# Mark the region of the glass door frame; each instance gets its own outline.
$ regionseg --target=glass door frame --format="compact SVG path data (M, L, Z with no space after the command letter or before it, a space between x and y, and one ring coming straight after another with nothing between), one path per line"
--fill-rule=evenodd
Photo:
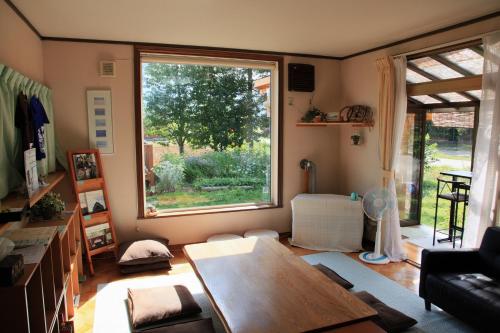
M412 226L421 224L422 193L423 187L424 168L425 144L425 137L427 133L427 126L426 122L427 114L431 112L431 110L439 108L454 108L453 104L461 104L459 103L450 103L450 105L424 105L426 104L412 106L407 108L407 114L416 114L415 121L420 129L420 142L421 148L419 154L420 163L419 170L417 199L417 220L400 219L400 226L403 227ZM480 102L467 103L474 108L474 123L472 139L471 166L471 171L473 170L475 151L475 147L479 117ZM457 105L455 108L464 107Z

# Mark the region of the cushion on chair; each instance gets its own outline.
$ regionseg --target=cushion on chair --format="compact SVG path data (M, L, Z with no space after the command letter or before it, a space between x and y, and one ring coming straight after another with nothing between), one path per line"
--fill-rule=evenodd
M372 321L380 327L390 333L396 332L400 332L410 328L418 322L416 320L390 307L369 293L364 291L354 293L354 295L361 299L365 303L377 311L378 315Z
M333 281L338 284L344 288L348 290L354 287L354 285L339 275L334 271L328 267L320 263L312 266L316 268L324 274Z
M190 292L185 286L179 285L171 286L142 289L128 289L128 302L130 321L133 327L136 328L146 325L184 316L196 314L202 311Z
M147 271L163 269L171 269L171 265L169 261L165 261L163 262L159 262L148 264L126 265L119 265L120 271L121 273L125 274L129 274Z
M170 252L167 246L169 240L161 239L148 239L146 240L141 240L122 243L119 248L118 263L120 265L138 265L149 264L161 262L168 262L173 256Z

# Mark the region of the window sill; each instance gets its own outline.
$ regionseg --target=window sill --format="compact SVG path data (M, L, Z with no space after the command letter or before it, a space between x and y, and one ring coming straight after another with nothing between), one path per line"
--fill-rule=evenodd
M179 217L197 215L215 214L222 213L226 213L257 210L268 209L280 208L284 207L280 204L255 204L257 205L249 204L251 205L233 206L219 207L194 210L175 211L169 212L163 211L159 211L156 215L152 216L139 216L138 219L141 220L145 220L162 218L175 217Z

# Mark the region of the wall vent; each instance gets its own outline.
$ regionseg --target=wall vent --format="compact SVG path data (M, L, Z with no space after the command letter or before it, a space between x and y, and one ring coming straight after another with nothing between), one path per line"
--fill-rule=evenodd
M116 63L113 61L100 61L100 76L103 77L116 77Z

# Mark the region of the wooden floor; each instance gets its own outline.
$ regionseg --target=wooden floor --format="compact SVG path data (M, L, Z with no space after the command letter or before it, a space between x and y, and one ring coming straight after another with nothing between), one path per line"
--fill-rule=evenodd
M93 325L95 302L95 298L98 284L107 283L114 281L121 280L132 279L144 276L150 276L167 274L171 275L193 271L179 248L172 251L175 257L172 261L172 269L169 271L164 270L128 275L122 275L119 271L117 266L112 258L96 260L94 265L95 271L95 275L91 277L88 276L86 281L81 284L80 304L74 319L76 332L79 333L92 333ZM367 265L368 267L393 280L412 291L418 293L418 287L420 270L414 266L404 262L399 263L391 263L387 265ZM419 262L420 251L419 248L410 244L405 244L409 259ZM296 255L300 256L319 252L290 246L285 238L282 243L291 249ZM357 253L346 254L359 261Z

